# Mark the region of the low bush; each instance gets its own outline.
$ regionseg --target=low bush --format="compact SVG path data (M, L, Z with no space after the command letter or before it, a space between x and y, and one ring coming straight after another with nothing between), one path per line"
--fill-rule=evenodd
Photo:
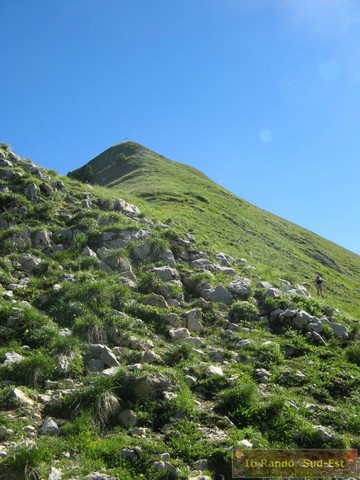
M237 323L243 320L247 321L256 320L259 314L258 308L253 304L247 301L236 301L231 304L229 311L229 317L231 321Z

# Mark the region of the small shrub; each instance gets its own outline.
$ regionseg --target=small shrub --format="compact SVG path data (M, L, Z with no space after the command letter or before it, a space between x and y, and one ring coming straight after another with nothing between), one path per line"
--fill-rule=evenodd
M186 363L188 361L193 361L195 357L194 353L194 349L192 345L186 344L180 344L182 345L177 345L171 350L166 353L165 358L165 364L170 366L174 366L182 363Z
M11 364L3 369L1 373L2 378L14 381L18 384L34 388L44 387L46 379L53 379L56 375L56 365L53 357L37 350L30 356L25 358L20 362Z
M229 316L231 321L237 323L243 320L248 321L254 320L258 317L259 313L257 307L253 304L247 301L236 301L231 304L229 311Z
M252 351L254 355L254 363L257 368L270 368L275 365L281 365L284 361L284 357L279 345L279 344L270 342L265 344L252 346Z
M235 424L239 428L245 427L251 424L252 412L252 407L255 400L257 388L255 383L252 380L248 379L241 384L226 390L220 393L216 407L218 412L228 416Z
M346 353L346 357L348 361L357 365L358 366L360 366L360 346L358 345L352 345L348 347L345 353Z
M47 464L48 465L51 458L51 451L44 446L39 445L35 446L25 446L21 445L12 450L0 466L0 470L1 478L9 480L18 480L22 479L27 480L41 480L43 477L42 472Z

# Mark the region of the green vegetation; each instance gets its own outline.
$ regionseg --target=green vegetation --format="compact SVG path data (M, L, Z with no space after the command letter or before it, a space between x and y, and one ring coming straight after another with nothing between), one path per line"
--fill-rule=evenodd
M0 193L0 344L0 475L1 479L47 479L51 467L61 470L63 479L84 479L94 471L125 480L184 480L198 474L193 462L204 461L201 472L213 479L231 479L231 448L246 440L256 448L356 448L360 440L360 370L358 280L360 272L360 258L307 231L263 211L234 196L191 167L172 162L132 142L113 147L65 179L14 157L9 147L0 145L1 156L12 163L13 178L3 179L4 187ZM311 284L318 270L326 280L326 298L317 298ZM42 431L46 417L56 423L55 432ZM119 201L119 197L141 209L140 213ZM37 196L25 193L30 183ZM313 327L300 316L300 310Z

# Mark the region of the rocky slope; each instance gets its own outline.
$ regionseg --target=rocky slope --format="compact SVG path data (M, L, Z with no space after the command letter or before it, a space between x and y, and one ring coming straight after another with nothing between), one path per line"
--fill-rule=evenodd
M280 277L270 283L252 264L252 258L233 258L229 253L199 246L196 233L176 230L167 224L146 217L138 207L119 197L119 190L105 190L67 178L63 178L15 155L7 146L0 147L0 297L0 344L0 476L7 479L190 479L231 479L231 448L338 448L357 447L359 438L360 349L358 345L358 322L331 306L312 297L309 288Z

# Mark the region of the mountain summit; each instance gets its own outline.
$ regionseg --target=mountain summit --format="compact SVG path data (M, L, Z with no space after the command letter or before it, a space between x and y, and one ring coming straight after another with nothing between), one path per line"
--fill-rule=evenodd
M195 168L168 159L135 142L126 142L111 147L80 168L68 174L71 178L119 190L119 195L130 194L132 200L142 206L143 211L154 216L159 220L183 231L192 231L207 245L236 257L240 256L249 258L258 271L271 277L284 277L301 282L312 283L318 271L326 280L327 296L333 297L338 301L340 296L345 308L354 309L354 296L351 292L355 291L360 273L360 257L305 229L254 206L233 194L211 180Z

